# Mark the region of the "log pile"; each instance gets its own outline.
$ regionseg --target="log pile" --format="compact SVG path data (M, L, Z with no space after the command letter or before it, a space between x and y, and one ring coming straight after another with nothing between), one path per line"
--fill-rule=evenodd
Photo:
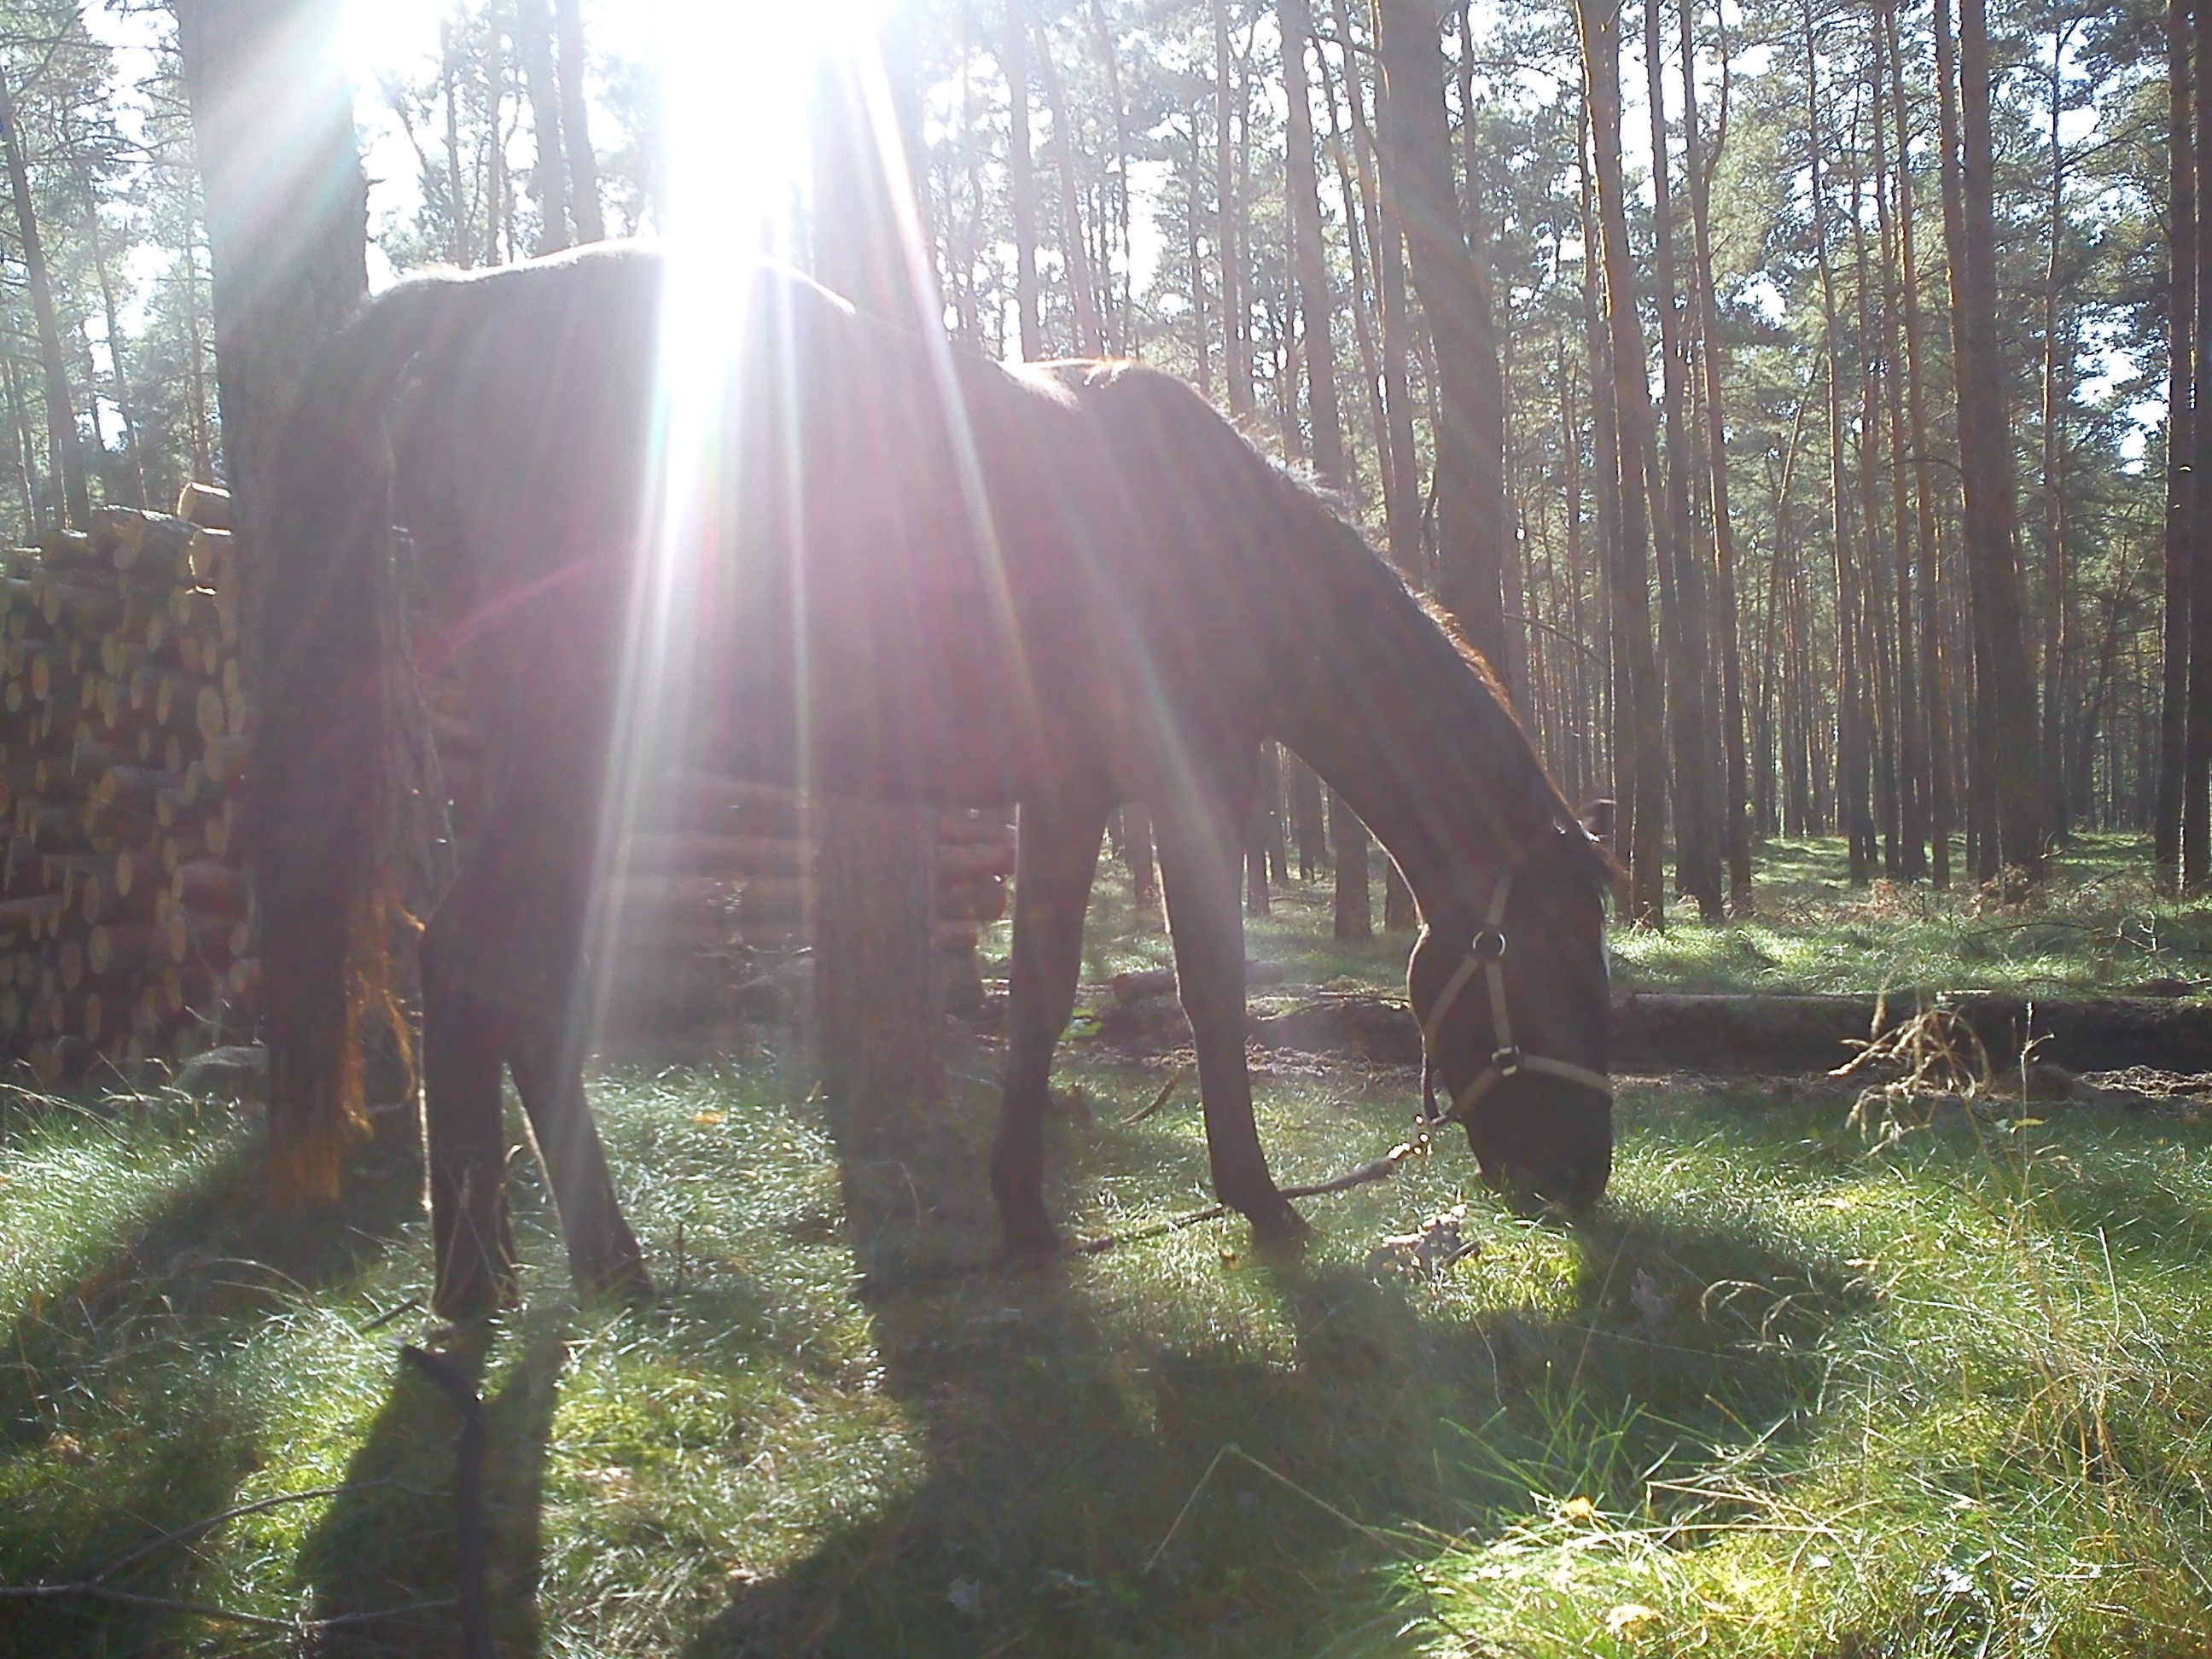
M787 967L810 945L817 896L816 860L803 798L794 790L689 771L671 780L662 796L669 807L629 838L610 894L619 1020L693 1024L781 1010L788 1005ZM1014 830L1001 815L947 811L937 818L939 872L936 941L948 1007L973 1008L981 997L976 950L981 928L1006 916L1015 855Z
M0 550L0 805L9 837L0 884L0 1058L27 1060L39 1081L51 1085L104 1059L128 1076L235 1037L248 1026L258 988L248 887L241 866L238 795L252 715L239 643L241 570L228 531L228 499L220 489L189 485L174 516L110 507L88 532L47 532L33 547Z
M239 817L252 717L239 640L242 573L222 489L188 485L173 515L108 507L87 532L47 532L31 547L0 549L0 815L8 839L0 870L0 1061L21 1061L48 1087L103 1063L133 1079L251 1034L259 985ZM671 780L650 823L623 849L612 895L624 1000L664 1020L694 1012L741 1012L745 992L808 943L814 902L814 859L797 793L690 772ZM940 816L939 945L951 1006L981 1000L975 949L981 927L1006 915L1014 832L1002 819L970 812ZM443 684L429 688L448 781L465 794L474 757L465 709Z

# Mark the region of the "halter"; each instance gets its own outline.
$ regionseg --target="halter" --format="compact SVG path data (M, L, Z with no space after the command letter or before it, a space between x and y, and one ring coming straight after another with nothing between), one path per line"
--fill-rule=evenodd
M1431 1122L1447 1121L1467 1122L1479 1102L1499 1082L1523 1072L1540 1073L1595 1091L1610 1102L1614 1093L1609 1078L1590 1068L1548 1056L1526 1054L1514 1042L1503 965L1507 951L1507 939L1501 924L1512 892L1514 872L1509 869L1496 883L1482 928L1469 941L1467 955L1447 981L1422 1028L1424 1044L1424 1117ZM1449 1111L1437 1110L1434 1049L1445 1018L1478 971L1485 975L1496 1047L1485 1068L1453 1099Z

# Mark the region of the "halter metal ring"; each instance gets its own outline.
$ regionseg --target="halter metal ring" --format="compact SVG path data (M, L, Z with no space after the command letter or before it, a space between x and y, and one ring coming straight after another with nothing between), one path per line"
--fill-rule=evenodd
M1510 1078L1516 1075L1522 1069L1524 1058L1522 1049L1517 1046L1508 1045L1497 1049L1491 1057L1490 1066L1502 1078Z
M1468 947L1471 958L1479 963L1502 963L1507 953L1507 935L1502 928L1493 927L1479 931L1473 936Z

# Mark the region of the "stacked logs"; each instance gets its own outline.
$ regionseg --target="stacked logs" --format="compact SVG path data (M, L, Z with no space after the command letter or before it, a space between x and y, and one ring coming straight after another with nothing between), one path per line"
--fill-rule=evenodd
M0 1058L27 1060L39 1079L51 1085L101 1059L134 1077L150 1061L173 1061L243 1030L258 989L248 887L240 863L238 790L246 756L251 712L240 649L240 567L228 530L228 499L220 489L188 485L174 516L110 507L88 532L46 532L33 547L0 550L0 813L9 837L0 877Z
M46 532L31 548L0 549L0 820L9 838L0 872L0 1060L26 1060L42 1084L60 1082L102 1060L130 1078L251 1033L259 979L239 817L252 714L240 648L240 564L228 533L228 496L211 486L187 485L174 516L111 507L85 532ZM796 793L690 772L670 781L664 811L626 846L612 896L623 981L641 1006L730 1006L732 994L808 943L814 902L814 856ZM1006 915L1014 831L1002 818L971 812L941 815L938 940L951 1006L981 997L975 951L981 928ZM466 710L449 684L428 688L448 782L466 795L475 758Z
M810 942L817 894L816 859L803 797L796 791L688 771L669 781L667 815L629 836L611 896L619 970L611 977L629 989L623 1001L633 1010L687 1022L722 1017ZM969 811L939 815L936 944L949 1007L971 1006L981 994L976 947L982 927L1006 916L1015 855L1014 828L1002 816Z

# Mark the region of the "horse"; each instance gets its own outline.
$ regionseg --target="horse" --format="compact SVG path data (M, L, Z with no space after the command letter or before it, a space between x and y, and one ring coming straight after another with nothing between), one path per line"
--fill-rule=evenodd
M647 727L690 763L744 777L896 802L1018 805L1020 817L1006 1067L990 1176L1010 1251L1049 1252L1060 1239L1042 1192L1048 1071L1072 1013L1102 827L1121 803L1152 809L1181 993L1193 1030L1214 1189L1266 1239L1296 1237L1304 1225L1271 1176L1251 1111L1238 871L1262 738L1275 737L1326 778L1395 857L1422 908L1407 988L1424 1032L1427 1109L1461 1121L1484 1177L1522 1201L1587 1207L1612 1166L1602 855L1575 823L1487 670L1334 509L1173 376L1123 362L1003 366L868 317L799 274L764 264L729 277L730 320L719 343L665 339L665 257L642 245L604 245L485 272L412 278L369 301L307 374L258 511L267 553L257 631L261 720L249 800L264 966L270 1160L283 1192L327 1196L363 1114L363 1030L391 999L394 944L419 927L421 1080L439 1313L479 1314L511 1292L499 1085L511 1073L546 1166L575 1277L587 1289L647 1282L584 1098L578 1030L592 868L621 742L635 738L641 657L671 665ZM441 800L416 678L427 671L459 676L482 753L453 869L409 889L406 854ZM710 461L680 508L655 483L671 352L705 384Z

